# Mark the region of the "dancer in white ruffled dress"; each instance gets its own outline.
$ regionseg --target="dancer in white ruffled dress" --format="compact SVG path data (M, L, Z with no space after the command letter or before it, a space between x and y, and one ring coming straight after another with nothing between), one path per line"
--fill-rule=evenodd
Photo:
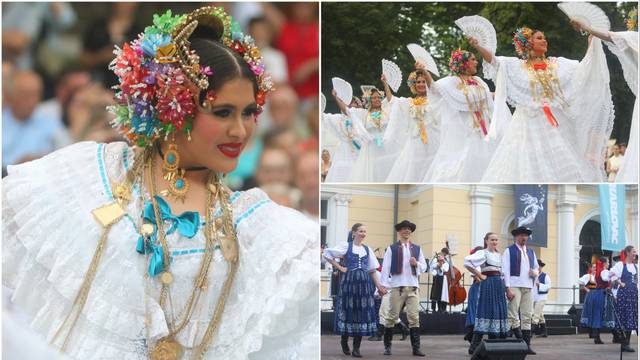
M253 40L243 35L222 8L204 7L186 16L172 16L171 12L156 17L141 37L117 50L112 67L119 79L113 123L136 147L120 142L105 144L83 142L63 148L38 160L10 167L2 185L2 234L3 286L12 291L11 303L26 314L35 333L72 359L172 360L183 359L251 359L318 358L318 244L317 225L297 211L274 204L261 189L231 193L221 182L221 175L233 170L255 127L255 120L272 85ZM15 359L28 357L13 353Z
M604 33L590 28L579 22L574 22L578 30L586 31L603 40L613 54L617 56L622 67L624 77L627 84L632 92L636 97L634 105L630 133L628 144L622 163L615 178L615 182L628 183L638 183L638 170L639 160L638 149L639 145L638 130L638 118L640 115L638 111L638 46L639 40L637 28L637 9L630 12L627 22L627 27L629 31L623 32L610 32Z
M449 65L452 74L437 81L431 87L431 97L433 105L438 107L442 122L440 146L436 155L423 180L428 183L443 182L479 182L491 159L499 141L505 124L499 125L496 138L490 140L488 133L494 108L493 97L486 83L475 75L478 62L474 54L463 50L457 49L451 53ZM503 102L501 119L503 120L511 115L507 106Z
M410 98L392 97L390 102L391 108L391 119L383 140L385 146L402 149L386 179L386 183L417 183L422 181L438 150L440 142L440 119L428 96L428 92L433 80L430 74L421 63L416 63L416 70L409 75L407 83L412 93L416 97ZM388 86L383 78L386 87Z
M613 108L609 86L609 76L605 57L600 39L589 39L590 44L584 59L580 62L563 58L546 57L547 41L542 31L520 28L514 35L514 45L520 58L496 56L479 45L477 40L471 37L469 41L482 55L485 75L496 83L495 103L507 102L516 108L502 139L482 179L483 182L577 182L604 181L606 177L603 166L605 158L606 146L613 124ZM502 123L503 119L495 111L492 119L495 124Z

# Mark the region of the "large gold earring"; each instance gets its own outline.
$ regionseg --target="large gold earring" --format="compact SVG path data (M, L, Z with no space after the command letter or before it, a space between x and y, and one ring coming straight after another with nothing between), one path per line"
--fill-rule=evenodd
M161 192L162 195L167 196L171 196L184 202L189 187L189 183L185 177L185 170L180 168L179 167L180 157L176 143L171 143L163 156L163 178L169 183L169 188Z

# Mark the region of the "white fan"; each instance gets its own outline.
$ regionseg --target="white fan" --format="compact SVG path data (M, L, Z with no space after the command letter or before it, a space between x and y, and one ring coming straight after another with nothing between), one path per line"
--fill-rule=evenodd
M465 16L456 20L455 23L464 33L468 37L473 37L477 39L480 46L488 50L493 54L495 54L497 47L497 41L496 32L490 21L485 18L478 15L471 16Z
M401 84L402 78L402 74L400 68L393 62L382 58L382 72L390 88L395 92L397 92Z
M435 62L431 55L422 46L413 43L406 46L414 58L415 61L425 65L426 69L435 75L440 77L440 75Z
M352 100L353 96L353 90L351 85L346 81L335 76L332 80L333 88L336 92L336 96L346 105L349 106Z
M326 108L326 97L321 92L321 113L324 113Z
M559 9L567 15L571 19L577 20L583 23L593 29L602 32L608 32L610 29L610 22L604 11L594 4L581 2L564 2L557 5Z

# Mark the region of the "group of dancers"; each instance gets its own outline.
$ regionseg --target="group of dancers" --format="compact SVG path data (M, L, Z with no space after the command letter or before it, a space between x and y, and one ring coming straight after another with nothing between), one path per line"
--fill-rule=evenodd
M420 300L419 277L429 269L420 246L410 240L417 226L406 219L395 225L398 241L386 248L381 267L371 250L363 243L366 236L366 226L360 223L354 224L346 242L324 250L323 257L342 273L334 313L334 334L340 334L343 354L361 358L360 347L363 336L371 336L371 341L383 333L384 355L391 355L394 330L395 326L406 327L398 318L402 309L406 311L413 356L425 356L420 347L419 304ZM467 333L464 338L470 342L468 354L474 353L485 335L490 339L513 337L525 341L528 354L535 355L531 342L534 331L544 338L548 335L544 316L544 307L551 284L551 277L541 270L545 265L526 244L533 230L522 226L511 231L515 242L501 254L498 249L499 239L497 234L490 232L484 236L484 246L475 248L464 259L464 265L475 279L469 291L466 323ZM592 288L585 302L580 326L592 328L592 337L600 344L599 328L611 328L625 351L635 351L629 346L630 332L637 329L637 266L632 261L638 253L632 245L623 250L623 260L607 272L605 261L579 281L588 288ZM615 297L608 298L603 294L608 282L616 282L620 287ZM352 348L348 344L349 337L353 337ZM378 294L380 301L375 301Z
M333 154L325 182L385 182L389 183L454 182L599 182L607 180L604 168L607 144L613 125L614 112L609 84L609 73L601 39L619 59L628 85L637 97L638 51L637 22L629 22L634 31L620 32L599 32L576 20L571 20L574 29L594 35L588 37L589 47L582 61L546 56L548 44L543 31L522 27L515 32L513 41L518 57L497 56L472 36L467 41L478 53L457 49L452 52L449 61L450 75L435 81L426 66L418 60L406 83L414 97L408 98L394 96L383 74L381 78L383 90L367 89L363 95L364 108L343 102L333 92L341 114L323 114L323 125L334 133L341 143ZM637 134L638 103L637 98L634 107L629 148L616 180L624 182L637 182L638 161ZM478 56L483 59L484 76L495 83L495 95L477 74ZM513 115L506 104L515 108Z

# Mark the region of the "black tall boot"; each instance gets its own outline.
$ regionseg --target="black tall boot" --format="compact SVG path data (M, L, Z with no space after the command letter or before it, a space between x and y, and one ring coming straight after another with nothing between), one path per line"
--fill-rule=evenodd
M627 352L634 352L636 351L632 348L630 346L631 331L626 331L624 334L624 338L622 339L623 343L622 347L622 351Z
M410 328L410 339L412 347L412 351L414 356L424 357L426 355L420 351L420 336L419 329L420 328L416 327L414 328Z
M522 339L524 340L528 347L527 354L532 355L536 355L537 353L531 349L530 345L531 337L531 330L522 330Z
M467 329L467 332L464 337L464 340L468 341L470 344L472 341L473 335L473 331L474 327L473 326L469 326L465 329Z
M513 334L514 337L518 339L523 339L523 333L520 328L520 327L516 328L512 328L511 330Z
M614 329L613 331L612 329L613 340L612 338L612 343L622 343L623 339L622 339L623 337L620 331Z
M384 332L384 327L382 324L378 324L378 327L376 331L373 335L368 338L368 341L382 341L382 336Z
M597 344L604 344L600 337L600 329L593 329L593 335L594 343Z
M548 331L546 325L546 323L542 323L540 326L539 336L543 338L549 337L548 336Z
M409 327L400 320L400 321L397 325L400 329L402 334L401 341L404 341L407 337L409 335L410 331Z
M353 341L353 345L352 356L357 358L361 358L362 357L359 351L360 346L362 338L362 336L354 336Z
M470 346L468 350L468 354L471 355L475 352L476 348L479 346L482 341L482 339L483 335L479 333L474 332L472 338L472 340Z
M534 324L530 325L532 326L531 332L532 330L532 335L539 335L540 333L539 334L540 329L539 324Z
M348 335L342 335L340 345L341 343L342 350L345 355L350 355L351 353L351 352L348 345Z
M391 355L391 348L393 336L393 328L389 328L385 327L384 332L383 340L385 351L384 350L384 355Z

